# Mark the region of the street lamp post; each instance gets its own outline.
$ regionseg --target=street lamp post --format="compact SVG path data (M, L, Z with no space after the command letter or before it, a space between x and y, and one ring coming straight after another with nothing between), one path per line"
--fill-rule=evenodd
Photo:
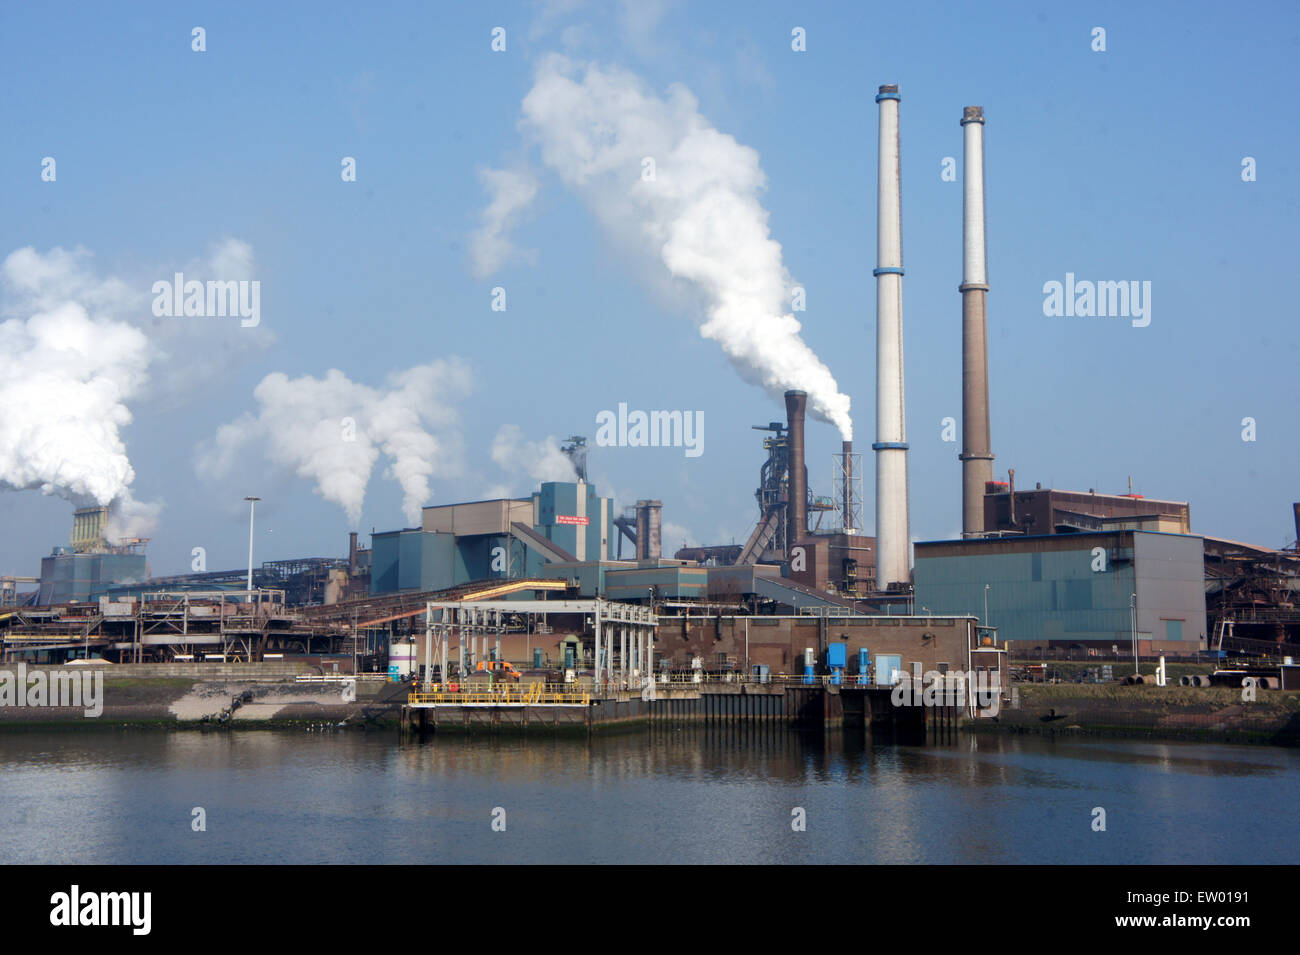
M252 588L253 560L254 552L254 515L255 503L260 500L260 497L252 496L248 496L243 499L250 503L250 520L249 543L248 573L246 590L251 594Z
M986 629L988 626L988 594L990 589L990 585L986 583L984 589L984 617L983 624Z
M1135 667L1135 676L1140 673L1138 653L1138 649L1136 623L1136 593L1132 593L1130 602L1131 616L1131 636Z

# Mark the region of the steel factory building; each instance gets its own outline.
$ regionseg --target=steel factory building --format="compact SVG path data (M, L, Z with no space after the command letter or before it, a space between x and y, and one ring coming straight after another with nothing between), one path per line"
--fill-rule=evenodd
M923 542L915 544L915 601L919 613L979 615L986 625L996 627L1000 638L1020 650L1049 645L1128 649L1132 644L1134 610L1140 652L1193 652L1206 647L1206 606L1204 580L1204 542L1200 536L1133 530L1117 530L1044 535Z
M596 561L614 558L614 523L612 499L599 497L594 486L584 481L570 482L544 482L531 498L491 500L423 508L421 527L378 533L372 535L371 594L386 594L405 590L436 591L478 580L536 577L547 563Z
M105 535L108 518L108 507L99 506L76 509L69 545L56 547L50 556L42 558L37 602L42 605L86 601L108 590L113 585L141 581L148 577L147 559L144 550L146 539L133 538L110 544Z

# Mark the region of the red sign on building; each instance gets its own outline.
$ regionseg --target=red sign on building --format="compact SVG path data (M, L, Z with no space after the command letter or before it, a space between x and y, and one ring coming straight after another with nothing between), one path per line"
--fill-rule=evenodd
M588 518L584 516L568 515L556 515L555 520L556 524L562 524L588 526L589 522Z

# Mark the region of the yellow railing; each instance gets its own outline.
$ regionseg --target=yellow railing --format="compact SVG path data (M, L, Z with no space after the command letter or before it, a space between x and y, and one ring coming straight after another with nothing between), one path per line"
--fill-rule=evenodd
M548 690L540 681L520 685L475 686L464 684L434 684L429 690L416 690L409 694L408 704L446 704L513 705L550 704L590 705L591 695L586 689Z

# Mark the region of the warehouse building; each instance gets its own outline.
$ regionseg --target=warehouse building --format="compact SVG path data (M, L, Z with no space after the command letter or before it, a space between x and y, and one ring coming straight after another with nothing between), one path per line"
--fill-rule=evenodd
M1200 536L1131 530L924 542L915 544L915 597L918 613L977 614L1015 649L1076 646L1128 650L1133 636L1132 607L1135 600L1137 636L1140 652L1194 652L1206 647L1206 611L1204 581L1204 542Z

